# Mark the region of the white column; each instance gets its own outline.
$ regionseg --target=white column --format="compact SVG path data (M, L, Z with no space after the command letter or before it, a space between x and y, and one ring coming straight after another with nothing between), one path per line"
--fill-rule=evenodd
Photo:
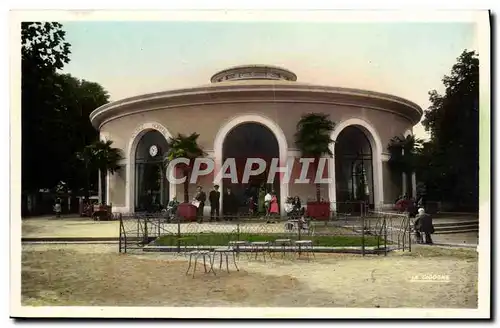
M417 187L416 178L416 174L414 171L412 174L411 180L412 178L412 196L416 198L417 194Z
M280 215L282 216L286 216L285 209L285 207L286 201L289 195L289 181L284 180L284 174L279 173L278 175L280 178ZM288 163L288 149L285 149L284 152L280 152L280 158L279 165L282 166L286 166Z
M384 182L383 177L382 156L381 149L377 148L372 153L373 158L372 162L374 178L374 204L376 208L382 205L384 201Z
M407 194L407 178L406 173L402 173L402 195L405 196L403 195ZM404 158L404 149L402 149L402 155Z
M159 168L160 172L160 201L164 207L166 205L164 201L164 194L165 182L164 171L162 167ZM167 203L168 205L168 202Z
M331 211L337 212L336 211L337 208L336 203L336 182L335 161L335 155L334 151L335 147L331 147L331 152L332 150L333 155L328 162L329 173L330 177L329 190L329 195L330 207Z
M134 202L135 198L134 194L135 184L135 163L133 160L129 159L128 160L126 167L126 178L125 183L126 195L126 211L130 213L134 212Z
M173 197L177 196L177 185L174 183L169 181L168 178L169 176L170 178L171 171L171 167L169 166L167 166L166 173L167 178L167 182L169 185L169 199L167 200L167 204ZM175 173L174 171L173 173Z
M110 196L110 187L111 175L109 171L108 171L106 175L106 199L107 205L111 205Z
M402 195L406 194L407 192L407 178L406 173L402 173Z
M102 192L102 187L101 174L99 169L98 172L98 194L99 204L101 204L103 200L102 195L103 197Z

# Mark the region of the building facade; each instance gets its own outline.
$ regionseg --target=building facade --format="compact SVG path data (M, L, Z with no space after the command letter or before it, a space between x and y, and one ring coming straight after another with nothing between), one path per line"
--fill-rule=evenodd
M326 113L335 124L332 139L331 150L334 155L327 163L331 181L321 185L321 196L332 203L333 210L337 203L355 200L362 194L372 206L392 203L411 186L415 188L415 176L407 177L395 174L389 168L387 147L391 138L411 134L413 126L420 121L423 111L418 105L396 96L370 91L299 83L295 74L283 68L268 66L254 65L234 67L217 73L211 78L211 84L132 97L109 103L95 110L90 117L92 124L100 131L101 139L114 141L113 146L122 150L124 156L120 171L106 178L107 199L116 212L133 212L141 209L146 201L164 204L175 195L182 201L183 186L169 183L165 169L169 138L182 134L198 133L200 145L219 169L226 158L244 159L248 157L258 157L266 159L279 158L280 165L292 161L294 168L289 184L283 179L276 181L274 187L282 207L288 196L298 196L304 200L315 197L315 184L297 184L292 181L300 175L300 152L295 145L296 126L302 115L309 113ZM227 181L214 181L214 174L200 177L196 183L190 184L190 197L194 196L196 185L202 185L208 192L214 183L242 191L245 186L236 186ZM366 182L361 189L359 183L360 179ZM255 183L263 183L256 178Z

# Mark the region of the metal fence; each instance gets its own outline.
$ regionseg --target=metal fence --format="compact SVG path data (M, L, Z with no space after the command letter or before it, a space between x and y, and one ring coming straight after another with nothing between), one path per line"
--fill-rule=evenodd
M326 247L339 246L351 246L360 248L363 256L368 246L374 248L374 252L387 254L388 250L394 249L411 250L411 225L409 215L387 211L371 210L365 202L338 202L330 205L331 212L329 217L307 220L307 224L298 221L295 216L285 218L281 217L252 216L248 215L228 216L221 216L216 220L209 217L198 218L202 223L175 217L171 218L161 213L141 213L121 214L120 219L120 233L119 252L125 252L135 250L141 250L147 245L151 243L162 246L168 246L180 248L185 246L198 247L203 246L207 247L226 246L232 241L272 241L278 239L303 240L312 240L314 245Z
M135 213L130 215L123 214L120 218L120 228L119 251L124 252L143 249L147 245L152 243L164 246L173 246L179 248L186 246L226 246L231 241L243 240L248 241L267 241L271 242L277 239L304 240L312 240L315 246L332 247L348 246L361 248L363 255L367 246L377 246L377 236L365 234L363 230L346 223L342 220L329 220L319 221L311 220L306 223L302 223L297 220L288 218L272 217L255 218L245 217L221 217L216 222L208 217L203 217L203 223L174 218L170 219L158 213L144 214Z
M382 212L380 211L369 211L364 219L364 229L365 233L377 236L384 242L383 248L384 248L386 252L391 249L397 249L405 251L406 250L411 251L412 237L411 239L412 227L411 221L407 213Z

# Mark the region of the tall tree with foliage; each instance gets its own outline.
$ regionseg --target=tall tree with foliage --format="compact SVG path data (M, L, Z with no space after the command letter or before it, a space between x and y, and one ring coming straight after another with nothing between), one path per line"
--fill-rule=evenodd
M21 26L22 56L22 152L22 185L24 190L33 190L55 186L60 179L53 173L61 171L64 159L60 155L59 151L66 140L59 133L60 123L54 108L58 108L60 90L56 81L57 77L56 70L63 68L64 64L69 63L70 45L65 40L65 33L62 29L62 25L58 23L49 23L23 22Z
M74 153L98 139L98 133L89 122L89 114L96 108L108 102L109 95L99 84L81 80L60 72L70 59L70 44L65 41L65 34L62 24L54 22L23 22L21 26L22 56L22 185L23 191L36 191L40 189L52 189L61 181L66 182L68 189L78 189L87 183L86 174L80 175ZM97 180L97 173L91 173L93 180Z
M101 184L101 188L100 192L101 196L100 202L104 204L107 203L105 186L106 176L108 172L114 174L120 167L119 162L122 158L120 149L112 147L113 141L110 140L106 141L99 140L85 147L82 151L77 153L77 159L81 161L87 173L87 188L86 197L88 198L89 194L88 194L90 185L91 173L93 171L98 171L100 174Z
M432 105L426 112L422 124L431 136L431 142L426 153L428 160L432 163L429 167L425 183L437 183L436 190L432 191L435 196L440 196L441 200L452 202L458 206L478 206L479 181L478 177L479 165L479 59L476 52L465 50L458 58L456 64L451 68L451 73L442 79L446 89L443 95L434 90L429 93Z
M176 166L180 168L183 172L186 178L184 184L184 202L189 202L189 183L191 174L193 167L192 165L195 159L197 158L206 156L206 154L200 146L199 147L198 141L199 133L193 133L189 135L179 134L175 137L170 139L168 142L169 148L167 156L169 161L180 158L186 158L190 160L190 165L181 164Z
M97 186L98 171L93 169L90 173L91 186L87 186L87 175L89 172L81 167L75 160L74 154L82 148L99 140L98 132L91 124L89 118L90 113L98 107L108 102L109 97L107 91L100 85L96 83L78 79L68 74L57 75L65 95L61 99L60 119L62 123L61 132L64 131L64 137L66 141L66 148L59 150L66 159L64 169L60 173L71 188L77 189Z
M304 157L309 157L314 158L314 167L316 173L319 159L325 155L333 156L329 146L333 141L331 135L335 127L335 123L329 119L328 114L316 113L304 114L297 124L297 130L295 136L295 141L296 145L299 149ZM319 203L321 199L320 184L316 183L316 199Z

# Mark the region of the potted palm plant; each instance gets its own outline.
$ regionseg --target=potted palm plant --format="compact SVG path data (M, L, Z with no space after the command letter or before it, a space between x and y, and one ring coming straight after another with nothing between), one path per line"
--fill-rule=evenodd
M107 205L108 201L106 198L106 186L104 182L106 181L106 176L108 172L112 174L119 170L120 167L118 163L122 158L120 149L112 147L113 141L110 140L104 141L99 140L85 147L82 151L77 153L77 157L84 165L87 176L87 188L86 197L88 200L88 191L90 184L90 172L93 170L98 170L100 175L101 183L100 197L99 201L100 205L93 215L100 219L110 217L111 213L111 207Z
M194 160L197 158L206 156L206 154L198 144L198 140L199 134L195 133L189 135L179 134L175 137L171 138L168 142L169 148L167 155L168 160L171 161L178 158L185 158L189 159L189 165L181 164L177 166L183 173L186 178L183 185L184 189L184 202L180 204L177 209L177 214L181 217L187 219L196 219L196 209L189 201L189 183L193 167Z
M297 125L297 131L295 135L295 142L303 157L314 158L313 168L317 173L317 167L320 158L326 155L333 156L329 146L333 141L331 135L335 127L335 123L329 119L328 114L316 113L311 113L302 116ZM316 182L316 202L307 202L307 208L308 216L315 218L329 218L330 208L330 203L321 201L321 193L320 184ZM316 172L314 177L316 180Z

